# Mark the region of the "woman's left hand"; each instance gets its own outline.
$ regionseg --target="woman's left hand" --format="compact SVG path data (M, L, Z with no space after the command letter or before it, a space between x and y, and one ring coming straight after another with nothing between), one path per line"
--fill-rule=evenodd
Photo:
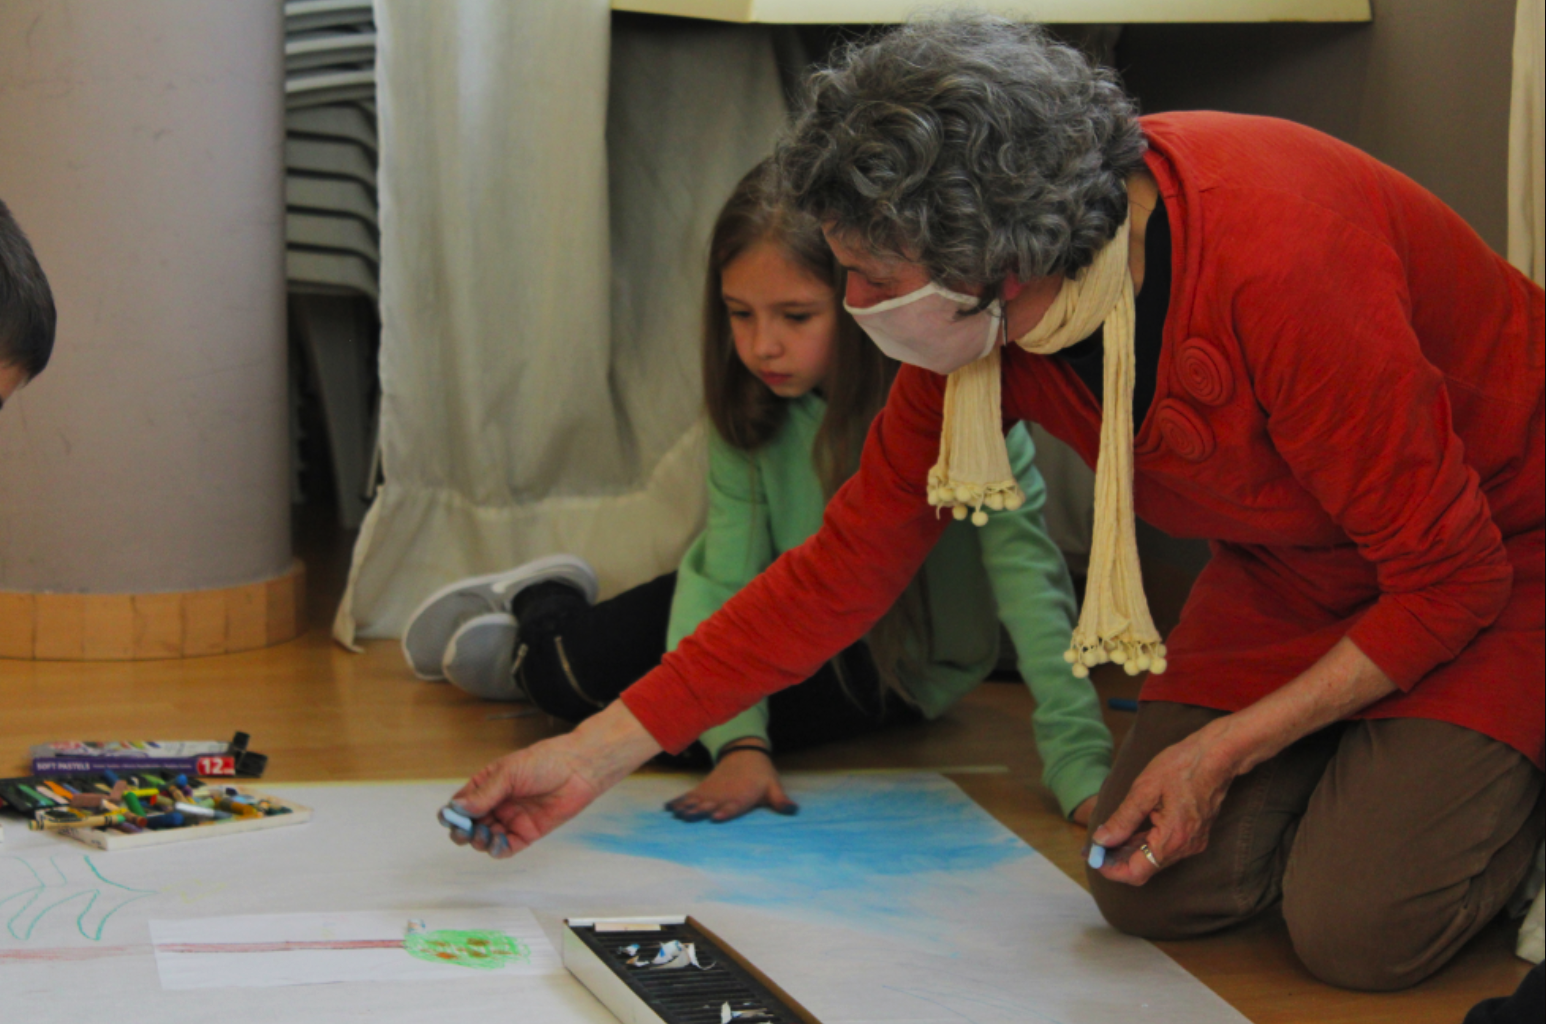
M1092 841L1111 850L1100 873L1110 881L1141 886L1162 869L1206 849L1211 828L1236 771L1218 753L1212 729L1207 727L1160 752L1135 780L1121 806L1092 834ZM1145 843L1153 860L1143 853Z
M1092 841L1112 851L1100 873L1112 881L1140 886L1174 862L1200 853L1207 847L1210 830L1232 781L1308 734L1344 718L1397 690L1391 679L1346 636L1323 657L1289 683L1246 708L1221 717L1157 755L1134 782L1121 806L1092 834ZM1146 842L1153 862L1142 851Z

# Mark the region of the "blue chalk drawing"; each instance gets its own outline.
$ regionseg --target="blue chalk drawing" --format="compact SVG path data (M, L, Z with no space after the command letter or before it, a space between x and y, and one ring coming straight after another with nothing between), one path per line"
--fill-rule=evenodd
M56 857L48 860L59 881L54 881L24 859L7 859L9 863L20 864L33 876L34 883L0 899L0 911L13 902L20 901L6 919L6 927L11 936L26 942L42 919L51 912L81 899L85 900L76 917L76 927L82 937L99 942L107 922L119 911L129 904L156 894L156 890L137 889L107 879L88 855L80 860L66 859L65 864L75 870L82 862L93 876L72 878Z
M722 884L709 898L762 907L822 907L836 912L903 917L911 912L905 897L907 877L943 871L958 876L1034 856L1034 852L949 784L885 783L868 778L825 787L800 795L801 812L792 818L758 811L726 824L684 823L657 809L591 813L575 823L574 838L595 850L685 864L717 877Z

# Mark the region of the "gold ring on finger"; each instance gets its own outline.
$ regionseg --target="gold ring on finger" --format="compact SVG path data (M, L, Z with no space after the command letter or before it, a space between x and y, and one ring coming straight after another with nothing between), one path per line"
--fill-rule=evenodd
M1139 851L1156 869L1160 869L1162 865L1146 842L1139 846Z

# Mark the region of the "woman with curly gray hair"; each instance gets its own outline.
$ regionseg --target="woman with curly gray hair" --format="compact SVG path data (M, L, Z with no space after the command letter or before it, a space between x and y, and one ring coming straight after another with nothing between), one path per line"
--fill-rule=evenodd
M1129 179L1143 170L1147 145L1133 105L1110 72L1091 66L1076 50L1052 42L1038 27L964 19L906 26L880 44L853 49L844 63L813 76L807 108L779 149L779 162L794 202L820 217L830 232L870 254L903 258L937 280L988 294L1012 275L1021 282L1076 274L1112 239L1129 212Z
M821 532L779 560L613 705L575 732L494 762L458 798L522 849L659 749L676 750L765 694L796 682L868 629L906 586L943 529L942 510L980 522L1021 499L1003 464L1003 427L1034 419L1097 467L1096 528L1086 606L1066 655L1076 676L1107 660L1148 675L1136 720L1096 808L1089 882L1102 912L1118 929L1159 939L1208 934L1280 903L1298 954L1320 978L1356 988L1398 989L1435 972L1504 905L1540 843L1546 641L1541 290L1496 256L1451 210L1407 178L1342 143L1288 122L1207 112L1139 117L1112 77L1033 27L974 17L915 23L854 49L813 79L807 107L778 151L790 201L817 216L848 275L846 304L876 342L905 365L868 439L859 473L832 499ZM1161 642L1144 603L1133 535L1134 510L1173 535L1209 538L1214 554L1173 633Z

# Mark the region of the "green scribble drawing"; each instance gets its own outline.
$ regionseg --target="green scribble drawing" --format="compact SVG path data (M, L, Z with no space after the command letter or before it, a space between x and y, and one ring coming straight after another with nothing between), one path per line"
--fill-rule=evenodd
M67 858L62 866L57 858L49 858L50 865L59 877L57 882L47 877L25 859L7 859L11 863L19 864L31 874L35 883L0 899L0 908L19 900L5 922L10 935L23 941L28 940L42 919L52 911L84 899L76 919L76 927L82 936L93 941L100 941L107 922L128 904L155 894L156 890L137 889L106 879L89 855L81 859L94 878L71 878L67 866L73 870L79 862Z
M525 943L499 931L479 930L447 930L430 931L410 930L404 940L404 948L410 955L429 962L449 964L482 970L497 970L509 965L530 963L532 951Z

